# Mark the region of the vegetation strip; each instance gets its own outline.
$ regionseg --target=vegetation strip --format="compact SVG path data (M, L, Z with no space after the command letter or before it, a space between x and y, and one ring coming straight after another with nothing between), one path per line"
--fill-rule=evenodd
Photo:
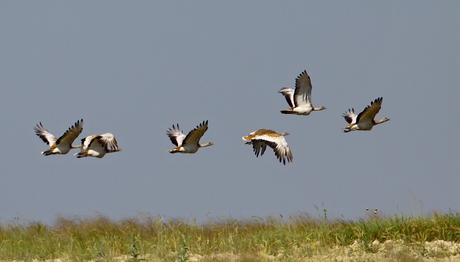
M40 260L53 259L76 260L121 259L175 261L202 261L223 260L219 256L251 257L272 260L299 260L313 258L319 255L327 255L336 250L342 250L338 253L348 255L353 253L374 254L381 252L393 252L396 246L404 246L410 256L436 257L457 256L460 252L460 213L436 214L426 217L376 217L355 221L317 219L306 216L291 217L287 219L269 218L265 219L235 220L229 219L201 224L177 220L165 220L154 217L147 217L113 221L104 217L81 219L58 218L52 227L41 223L13 223L0 225L0 260Z

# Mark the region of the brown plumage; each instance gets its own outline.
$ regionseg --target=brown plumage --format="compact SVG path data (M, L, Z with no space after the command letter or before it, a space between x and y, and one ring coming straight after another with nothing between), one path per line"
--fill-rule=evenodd
M204 121L197 126L197 127L192 130L186 135L179 129L179 125L173 126L167 130L167 134L171 141L176 147L168 151L171 153L193 153L197 152L199 148L206 147L213 145L213 143L209 142L201 144L200 141L201 138L205 133L208 129L208 121Z
M285 132L277 132L272 130L266 129L260 129L250 133L250 134L241 138L248 144L252 144L254 152L256 156L263 155L265 151L267 146L272 148L278 160L285 165L287 161L288 162L293 162L293 157L292 152L285 139L285 136L289 134Z
M349 109L348 112L344 113L343 116L348 125L345 127L344 132L357 131L357 130L362 131L367 131L372 130L373 126L386 122L390 120L389 118L385 117L379 120L375 120L375 117L381 109L383 101L383 97L380 97L372 101L370 105L366 106L364 110L357 115L355 114L354 109Z
M67 154L70 150L74 148L79 148L72 145L73 141L79 136L83 129L83 119L76 121L61 137L57 138L46 129L45 129L43 125L40 121L34 129L36 135L42 139L45 143L49 145L49 149L41 153L46 156L50 155L59 154Z

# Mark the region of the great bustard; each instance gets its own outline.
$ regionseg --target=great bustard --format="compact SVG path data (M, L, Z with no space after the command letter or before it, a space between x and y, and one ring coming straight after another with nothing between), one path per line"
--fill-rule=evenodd
M287 143L284 136L289 134L285 132L277 132L272 130L266 129L260 129L253 132L246 136L243 136L242 139L248 144L252 144L254 152L256 156L263 155L265 151L267 146L271 147L274 151L277 158L281 162L285 165L287 160L287 162L292 162L293 158L292 152Z
M77 138L82 131L83 127L83 119L79 120L72 126L61 136L57 138L46 129L44 128L42 123L39 122L34 129L36 135L40 137L45 143L49 145L49 149L45 151L41 152L41 154L46 156L50 155L59 154L67 154L71 149L75 148L79 148L79 146L72 146L73 141Z
M323 106L316 107L312 104L311 95L312 86L310 77L305 69L296 79L295 82L295 91L291 88L287 87L282 88L279 92L284 96L290 108L286 110L281 110L281 113L285 114L308 115L313 111L319 111L327 109Z
M389 118L385 117L379 120L374 119L377 114L381 108L383 100L384 98L380 97L372 101L360 114L356 115L353 107L343 114L344 119L349 124L344 128L344 132L357 131L355 130L366 131L370 130L376 125L381 124L390 120Z
M98 135L90 135L86 137L81 140L81 151L74 155L78 158L89 157L94 157L101 158L105 156L105 154L110 153L117 152L121 150L118 145L118 143L114 135L110 133L105 133Z
M167 134L171 141L176 147L168 151L171 153L195 153L199 148L203 147L207 147L213 145L213 142L208 142L203 144L199 143L201 138L208 129L208 121L204 121L199 124L196 128L192 130L186 135L181 131L178 124L174 125L167 130Z

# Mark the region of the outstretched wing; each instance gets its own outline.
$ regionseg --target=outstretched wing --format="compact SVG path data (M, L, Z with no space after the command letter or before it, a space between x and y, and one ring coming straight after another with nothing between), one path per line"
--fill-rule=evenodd
M254 139L256 140L252 140L253 150L257 158L258 157L260 153L260 157L261 156L263 155L265 151L267 146L266 141L262 140L260 140Z
M186 136L180 129L178 124L175 125L173 124L172 128L169 128L166 133L173 144L178 147L182 145L183 141L184 140Z
M42 141L51 146L55 144L57 139L56 138L53 134L51 134L48 130L44 128L41 122L39 122L34 129L36 135L42 139Z
M118 145L118 143L114 135L110 133L105 133L95 137L92 142L93 143L99 143L108 153L111 152L115 152L120 151L120 149Z
M291 109L295 107L294 102L294 91L293 89L288 87L284 87L278 92L280 93L284 96L287 102Z
M287 161L288 162L292 162L293 158L292 152L285 139L284 136L263 135L255 139L260 140L262 140L269 146L273 149L276 156L279 161L285 165Z
M72 145L73 141L79 136L82 131L83 127L83 119L81 119L74 123L74 125L69 128L62 136L57 139L56 144L68 144L69 146Z
M293 158L292 152L286 141L284 137L280 137L278 143L272 143L270 144L275 153L275 154L279 161L283 163L285 165L287 160L287 162L292 162Z
M194 129L189 132L184 139L183 144L183 145L187 144L191 144L191 145L195 144L198 145L201 138L207 130L208 128L208 121L206 120L201 123Z
M384 98L380 97L371 102L371 104L366 107L362 112L358 114L357 118L356 123L362 122L373 121L377 113L380 111L383 99Z
M354 108L350 108L352 109L347 109L349 110L342 115L347 123L351 125L352 124L356 123L357 116L354 111Z
M303 106L301 105L311 104L311 91L312 87L310 77L306 71L305 69L296 79L295 84L294 101L296 106Z

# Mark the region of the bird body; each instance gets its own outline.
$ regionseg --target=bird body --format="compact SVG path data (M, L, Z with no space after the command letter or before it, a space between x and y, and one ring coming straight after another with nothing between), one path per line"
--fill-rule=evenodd
M304 115L308 115L314 111L320 111L326 109L324 106L315 107L312 103L311 98L311 94L312 86L310 77L305 69L296 79L295 84L295 90L291 88L287 87L283 87L279 92L284 96L290 108L286 110L281 110L281 113L286 114Z
M60 154L67 154L70 150L75 148L79 148L79 146L73 146L72 144L75 139L79 136L82 131L83 127L83 119L79 120L64 133L61 137L57 138L46 129L45 129L43 125L40 121L34 129L36 135L42 139L45 143L49 145L49 149L45 151L41 152L41 154L46 156Z
M253 150L256 156L263 155L265 151L267 146L271 147L273 149L278 160L285 165L287 161L288 162L292 162L293 158L292 152L285 139L285 136L289 134L285 132L278 132L268 129L259 129L252 132L248 135L241 138L248 144L253 144Z
M167 134L171 141L175 146L175 147L168 152L172 153L188 153L192 154L197 152L199 148L212 146L214 144L211 142L204 143L200 143L201 138L208 129L208 121L204 121L197 126L197 127L192 130L186 135L181 131L178 124L174 125L167 130Z
M110 133L103 133L105 134L94 135L90 135L86 137L81 140L81 151L76 154L77 158L90 157L95 157L100 158L104 157L107 153L111 153L121 151L118 145L118 143L114 135Z
M385 117L375 121L375 117L380 110L382 105L383 99L381 96L373 101L360 113L357 116L353 108L344 113L343 116L348 125L344 128L344 132L357 131L370 131L376 125L381 124L390 120L389 118Z

